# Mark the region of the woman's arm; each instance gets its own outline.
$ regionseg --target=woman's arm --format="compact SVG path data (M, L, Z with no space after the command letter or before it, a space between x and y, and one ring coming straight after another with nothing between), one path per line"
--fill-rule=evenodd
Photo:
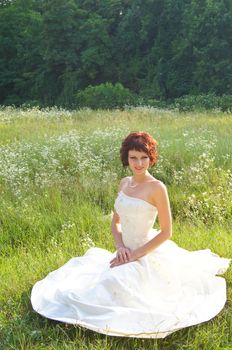
M113 220L112 218L111 228L117 250L116 257L111 260L110 263L110 267L113 267L131 261L131 252L129 248L125 247L125 246L122 239L121 228L119 215L115 212L114 211Z
M116 211L114 211L114 212L111 224L111 229L115 243L116 248L117 250L116 257L110 261L110 267L111 267L125 263L130 261L130 258L131 252L129 248L125 247L124 242L123 244L121 229L120 218ZM119 191L122 189L123 185L127 179L123 178L120 183L119 187Z
M125 247L123 242L122 240L121 227L120 220L119 216L115 210L114 212L111 224L111 229L115 243L116 248L117 250L122 247Z

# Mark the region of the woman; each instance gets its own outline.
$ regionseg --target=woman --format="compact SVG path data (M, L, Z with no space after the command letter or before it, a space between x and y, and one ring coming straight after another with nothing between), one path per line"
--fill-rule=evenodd
M113 254L106 250L99 248L90 248L84 256L71 259L63 266L50 274L43 280L36 283L32 290L31 300L34 309L43 316L68 323L77 324L101 333L109 335L148 338L162 338L179 329L206 321L215 316L224 306L226 299L226 285L224 279L215 275L225 272L229 265L230 259L221 258L214 254L208 249L194 252L190 252L179 247L169 239L172 235L171 216L168 196L165 185L150 174L148 169L157 162L157 143L147 132L138 132L129 134L123 142L121 149L121 159L124 166L129 166L132 172L132 176L121 180L118 195L115 202L115 210L112 221L112 231L117 250ZM152 228L158 214L160 228L159 232Z
M116 243L117 255L111 262L111 267L119 265L126 262L136 260L147 254L153 250L166 240L170 238L172 234L171 217L169 201L165 185L149 174L148 168L156 163L157 159L157 145L155 140L147 133L131 133L124 141L121 148L121 159L124 166L129 166L133 174L133 177L127 177L121 180L119 189L121 194L129 194L127 196L139 198L151 204L157 209L161 231L158 235L144 246L137 249L132 252L126 247L125 247L121 237L121 232L117 230L117 225L120 221L120 217L115 210L112 222L112 231Z

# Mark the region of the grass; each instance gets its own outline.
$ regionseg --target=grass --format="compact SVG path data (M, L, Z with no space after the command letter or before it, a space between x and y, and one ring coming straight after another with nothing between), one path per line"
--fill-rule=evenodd
M116 194L119 178L128 173L121 168L118 152L121 141L130 130L145 130L152 133L159 143L160 159L152 173L167 184L170 197L174 222L173 240L182 247L191 250L209 248L216 253L225 257L231 257L232 247L231 222L232 216L232 160L231 115L217 112L180 114L173 111L161 111L145 108L140 108L123 111L94 111L87 110L71 112L54 109L40 111L36 109L26 110L4 108L0 109L0 254L0 349L56 349L85 349L96 350L100 349L195 350L232 350L232 265L225 274L227 282L227 303L221 313L208 322L181 330L163 339L137 339L110 337L95 333L86 329L56 322L46 319L33 312L30 303L30 294L33 284L52 270L56 269L72 257L81 255L90 247L94 245L111 250L114 248L110 227L110 215Z

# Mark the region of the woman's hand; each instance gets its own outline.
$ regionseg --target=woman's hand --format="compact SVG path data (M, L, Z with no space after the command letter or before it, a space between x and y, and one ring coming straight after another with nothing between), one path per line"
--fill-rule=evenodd
M128 248L124 247L123 248L119 248L117 252L116 257L110 261L110 266L111 268L117 266L130 262L134 261L138 259L136 252L137 251L132 251Z
M116 259L117 259L119 263L125 263L129 261L131 253L130 249L126 247L120 247L117 251L116 255Z

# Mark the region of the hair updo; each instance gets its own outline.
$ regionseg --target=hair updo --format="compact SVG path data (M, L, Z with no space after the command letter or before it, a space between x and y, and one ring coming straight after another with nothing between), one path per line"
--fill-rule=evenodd
M132 150L141 151L145 153L149 156L150 162L150 166L154 166L156 164L158 157L157 145L158 145L156 140L148 133L146 132L132 132L126 137L122 143L120 150L120 155L123 166L125 167L129 165L128 160L128 154L129 150Z

